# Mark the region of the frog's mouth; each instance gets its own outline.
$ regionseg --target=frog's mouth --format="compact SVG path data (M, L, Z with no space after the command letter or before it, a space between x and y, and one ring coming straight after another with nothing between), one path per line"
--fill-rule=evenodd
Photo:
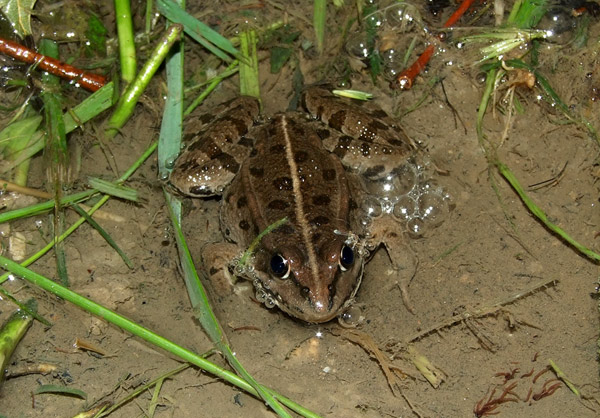
M316 309L313 303L307 298L305 303L300 306L290 306L277 292L270 288L266 287L261 279L255 277L253 281L256 299L270 309L276 307L291 316L300 319L309 323L322 323L330 321L341 314L353 304L357 292L361 284L364 270L364 259L356 262L358 270L355 274L354 279L355 283L347 297L333 296L333 301L327 309ZM343 272L338 273L343 275Z

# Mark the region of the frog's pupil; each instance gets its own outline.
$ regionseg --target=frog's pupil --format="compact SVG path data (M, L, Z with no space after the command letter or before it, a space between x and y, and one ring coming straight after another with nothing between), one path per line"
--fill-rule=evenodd
M280 254L276 254L271 258L270 265L273 274L279 277L282 277L287 273L288 269L287 262Z
M354 261L354 253L353 249L346 245L345 244L341 251L340 258L341 265L346 268L352 265Z

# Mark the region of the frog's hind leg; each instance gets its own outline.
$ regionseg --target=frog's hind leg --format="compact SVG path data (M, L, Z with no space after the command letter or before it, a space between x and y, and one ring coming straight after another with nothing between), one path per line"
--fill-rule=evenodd
M195 118L187 124L184 138L188 144L186 149L182 152L176 160L169 180L170 185L183 194L195 197L204 197L221 194L224 189L235 176L244 160L248 157L254 146L254 140L246 136L249 132L259 112L259 107L256 99L248 97L240 97L232 101L220 111L215 109L215 114L206 114Z

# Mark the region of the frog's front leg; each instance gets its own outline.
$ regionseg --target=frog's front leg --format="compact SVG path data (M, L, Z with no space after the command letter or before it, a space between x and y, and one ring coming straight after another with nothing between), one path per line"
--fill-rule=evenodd
M228 242L215 242L205 244L201 251L201 260L208 280L211 282L212 288L217 296L222 297L232 293L233 287L236 281L236 277L233 268L232 261L238 257L240 252L239 248L236 244Z
M376 248L379 244L383 244L386 250L392 265L392 268L399 279L399 286L404 304L408 311L414 314L415 312L409 297L408 286L412 280L416 273L418 265L418 258L412 249L406 242L406 240L402 233L397 232L393 229L382 228L380 231L376 231L366 245L372 248Z

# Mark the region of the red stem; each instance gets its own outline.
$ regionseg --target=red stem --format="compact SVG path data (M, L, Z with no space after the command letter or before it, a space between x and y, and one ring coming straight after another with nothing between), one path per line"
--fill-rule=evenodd
M20 61L31 64L35 64L44 71L70 81L74 81L82 87L93 92L99 89L105 85L107 81L105 77L97 74L89 73L53 58L45 56L14 42L0 38L0 52L10 56Z
M432 56L435 49L435 44L430 44L414 63L407 69L400 73L397 77L391 84L391 88L399 88L403 90L411 89L414 80L419 73L424 69ZM445 29L455 24L469 8L475 0L463 0L458 8L443 25Z

